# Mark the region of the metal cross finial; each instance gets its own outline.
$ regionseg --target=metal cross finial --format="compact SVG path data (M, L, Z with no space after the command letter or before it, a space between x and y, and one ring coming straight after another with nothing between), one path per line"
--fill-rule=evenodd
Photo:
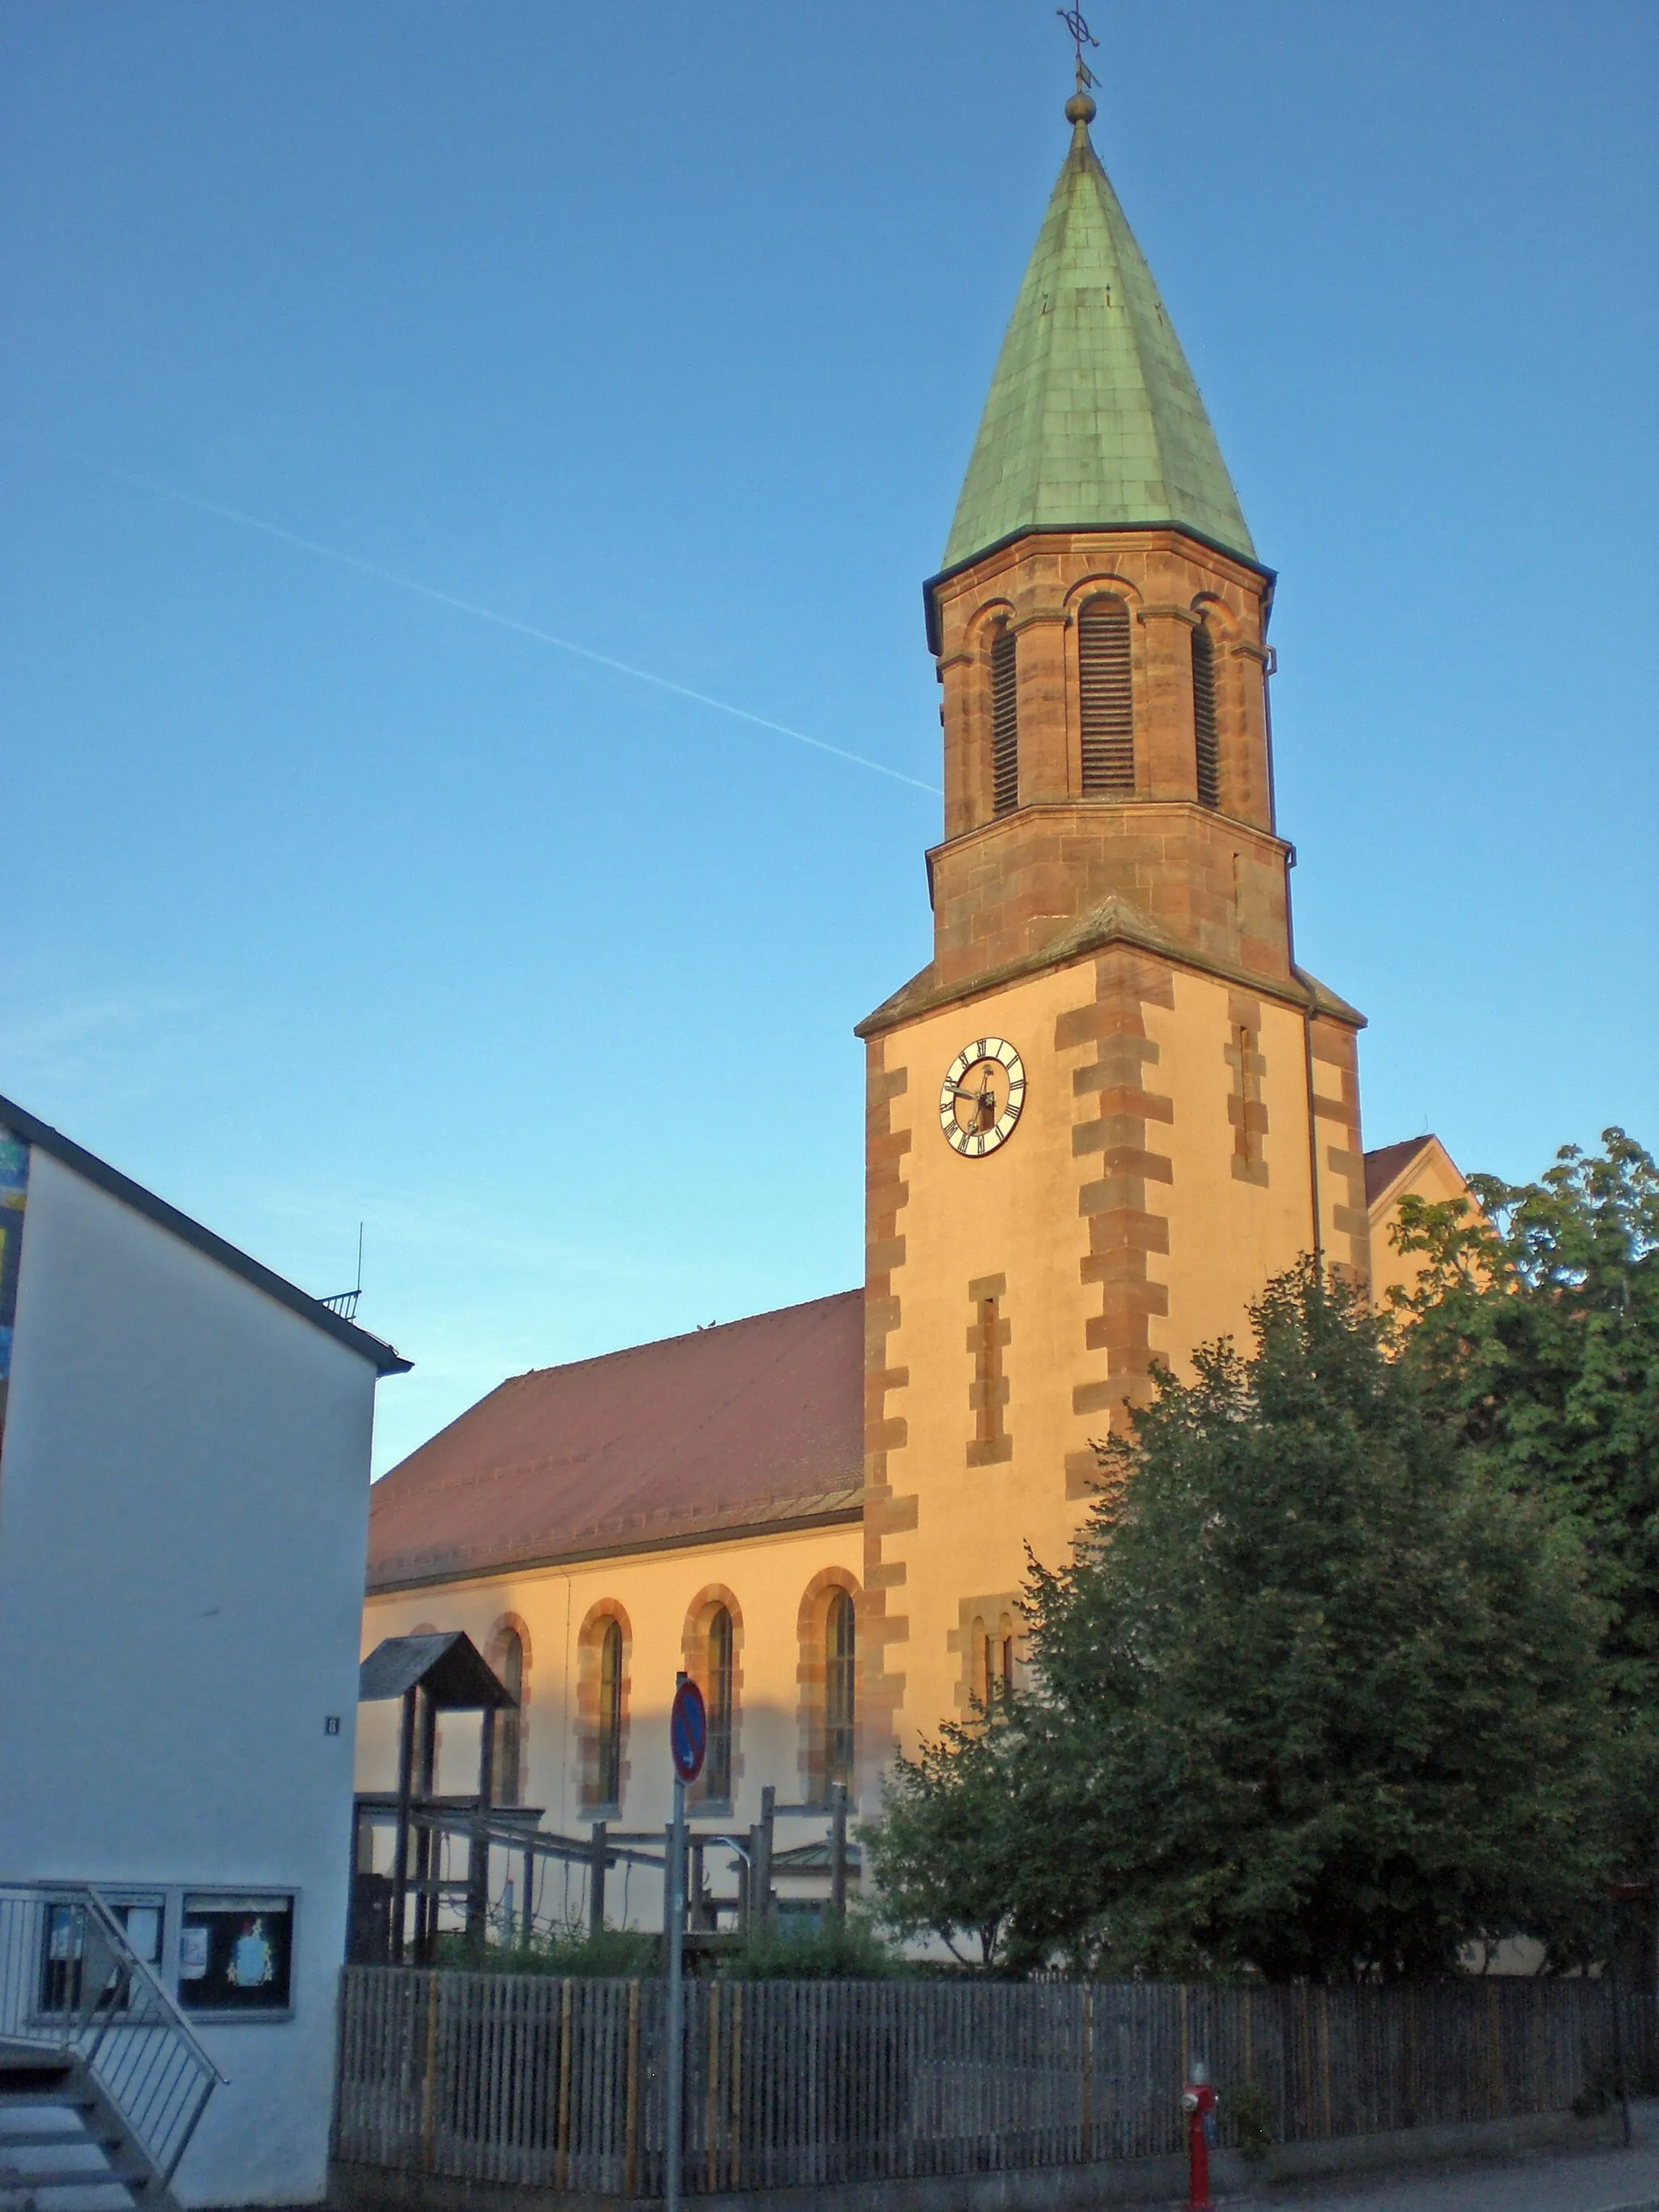
M1083 58L1083 48L1085 44L1097 49L1100 42L1091 33L1079 9L1057 8L1055 11L1073 40L1076 59L1077 85L1079 92L1085 92L1097 81Z

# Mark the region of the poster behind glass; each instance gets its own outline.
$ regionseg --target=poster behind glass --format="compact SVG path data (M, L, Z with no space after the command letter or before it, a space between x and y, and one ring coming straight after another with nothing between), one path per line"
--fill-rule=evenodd
M37 2009L45 2014L75 2013L94 2004L125 2006L130 2000L126 1975L83 1904L58 1899L46 1904L44 1946ZM139 1960L154 1969L161 1961L164 1906L160 1895L145 1899L104 1899ZM87 1985L89 1949L96 1989Z
M234 1895L198 1894L185 1897L179 1940L179 1987L180 2002L195 2011L252 2012L286 2010L290 2004L294 1899L280 1893Z

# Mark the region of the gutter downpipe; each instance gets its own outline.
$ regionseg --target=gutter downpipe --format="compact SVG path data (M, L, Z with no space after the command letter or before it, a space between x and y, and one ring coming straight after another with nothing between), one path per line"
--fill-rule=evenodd
M1312 1028L1314 1012L1310 997L1304 1013L1305 1069L1312 1223L1312 1254L1316 1268L1322 1272L1324 1265L1314 1072L1313 1068Z
M1324 1261L1312 1041L1313 994L1295 961L1293 913L1288 872L1297 864L1296 848L1290 846L1286 865L1286 934L1291 968L1307 994L1304 1012L1305 1105L1307 1119L1313 1260L1322 1274ZM1277 671L1275 652L1263 679L1264 720L1268 766L1270 820L1277 836L1270 676Z

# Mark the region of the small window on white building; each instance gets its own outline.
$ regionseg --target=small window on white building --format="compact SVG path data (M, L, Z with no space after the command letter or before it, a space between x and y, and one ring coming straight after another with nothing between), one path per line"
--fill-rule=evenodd
M292 1894L271 1893L226 1894L207 1893L185 1896L179 1938L179 1999L189 2010L231 2013L283 2011L290 2007L294 1905Z

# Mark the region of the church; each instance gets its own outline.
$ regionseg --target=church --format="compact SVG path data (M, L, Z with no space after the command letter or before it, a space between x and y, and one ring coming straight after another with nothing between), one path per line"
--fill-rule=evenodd
M1026 1548L1058 1563L1090 1506L1099 1441L1149 1395L1148 1370L1244 1322L1266 1280L1310 1252L1380 1296L1405 1267L1386 1236L1402 1194L1456 1195L1462 1178L1432 1136L1364 1151L1356 1049L1362 1014L1300 964L1291 931L1291 847L1275 816L1268 684L1274 573L1260 560L1190 368L1090 136L1096 105L1082 87L1065 106L1071 140L1009 323L939 571L924 586L927 637L942 692L944 836L925 857L935 933L933 960L856 1026L866 1060L866 1262L861 1287L675 1339L510 1378L386 1476L374 1492L363 1649L415 1630L466 1630L519 1702L498 1726L497 1790L568 1835L601 1818L623 1833L659 1832L671 1796L666 1711L679 1668L702 1685L711 1730L694 1814L743 1828L769 1787L780 1805L822 1806L837 1781L868 1815L890 1760L1017 1674ZM359 1764L362 1786L386 1788L394 1752L368 1709ZM660 1905L641 1893L623 1910L648 1925Z

